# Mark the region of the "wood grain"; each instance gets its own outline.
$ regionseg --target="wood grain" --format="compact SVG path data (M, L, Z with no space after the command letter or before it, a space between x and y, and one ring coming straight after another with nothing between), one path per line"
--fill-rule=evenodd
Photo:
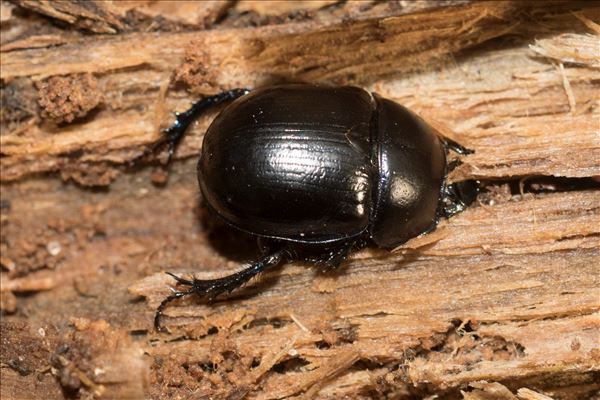
M598 24L600 9L597 2L501 2L422 3L427 10L404 9L401 2L369 5L323 3L301 13L295 8L264 11L250 2L215 4L170 15L151 2L124 4L103 12L77 9L77 2L63 2L60 15L54 2L1 3L4 39L0 42L2 91L0 151L2 302L1 398L187 398L191 396L222 399L343 398L450 398L479 399L590 398L599 392L600 230L600 140ZM174 283L163 271L209 279L234 272L255 256L254 238L241 235L213 220L200 203L195 174L195 157L214 112L199 121L179 148L167 179L150 159L127 165L158 137L158 129L171 121L170 112L185 109L197 96L239 86L255 87L285 80L359 85L410 107L444 134L476 150L449 176L453 180L478 178L486 189L474 207L440 224L435 232L412 240L391 253L369 247L356 253L334 274L323 274L308 265L292 263L261 277L227 299L207 305L190 298L171 304L164 312L169 335L152 332L153 311ZM36 16L36 12L67 23L59 28ZM98 101L80 96L97 89ZM65 99L50 111L48 99Z

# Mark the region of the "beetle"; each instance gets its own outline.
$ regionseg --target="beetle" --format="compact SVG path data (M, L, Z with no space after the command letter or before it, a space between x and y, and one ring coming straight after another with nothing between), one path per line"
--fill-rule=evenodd
M161 331L160 318L166 305L178 298L196 293L209 300L239 287L261 272L286 262L300 259L331 269L336 268L352 250L370 242L381 248L392 249L412 238L432 231L442 217L449 217L463 210L473 202L478 192L478 182L472 180L446 184L446 174L458 164L446 161L449 150L464 156L472 151L436 133L426 122L405 107L361 88L348 86L336 87L301 84L289 84L252 90L236 89L199 100L186 112L179 114L158 145L167 144L169 160L189 125L200 115L216 105L231 101L217 116L205 134L197 169L200 190L209 209L231 226L258 237L262 256L243 270L222 278L210 280L184 279L168 272L185 290L175 291L164 299L157 308L154 321L155 329Z

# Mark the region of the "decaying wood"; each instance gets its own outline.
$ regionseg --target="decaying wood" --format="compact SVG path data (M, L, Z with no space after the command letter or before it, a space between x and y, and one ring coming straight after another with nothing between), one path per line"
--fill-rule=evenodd
M55 74L97 73L103 105L86 124L72 124L58 131L52 124L31 127L29 135L7 134L2 137L2 180L10 180L41 172L58 171L83 183L93 184L94 180L79 177L78 170L87 170L89 163L101 163L104 170L111 168L106 164L123 163L139 154L140 145L146 145L157 138L156 109L182 110L197 96L171 91L164 104L157 103L161 87L168 85L175 69L176 77L205 93L238 86L255 86L282 79L324 82L371 82L382 75L412 71L495 37L533 29L524 23L510 22L514 13L525 13L514 3L500 2L464 6L452 11L425 12L418 18L412 14L347 23L321 28L309 24L268 26L250 30L217 30L189 33L163 34L135 34L97 39L84 45L80 41L55 48L10 51L3 55L2 70L4 80L28 75L35 80ZM498 53L485 52L472 63L449 68L446 75L430 73L428 86L421 82L421 73L405 80L408 93L374 86L393 99L407 101L406 97L416 98L415 110L422 113L432 109L436 111L425 116L443 121L459 134L478 126L464 126L465 122L480 123L488 139L472 144L480 150L469 164L473 175L481 177L506 176L507 170L493 161L489 150L511 155L512 161L527 166L514 174L528 173L570 176L589 176L599 155L593 141L594 122L583 113L580 120L570 121L559 133L565 135L561 149L549 148L543 137L534 133L547 129L546 121L523 119L524 115L534 115L547 105L558 111L567 105L561 72L545 60L535 60L527 46ZM566 68L564 73L583 107L590 107L594 100L594 85L590 85L599 75L592 61L583 68ZM499 70L496 92L480 91L489 82L480 76L506 57L514 57L519 64L511 66L516 69ZM533 145L494 140L489 124L498 125L497 130L517 129L533 132L525 140L534 141ZM584 29L585 25L565 9L538 22L545 31L550 23L558 28L575 23ZM182 156L197 154L208 120L203 120L179 151ZM582 161L580 147L596 152ZM107 171L97 183L106 184L106 175L117 176ZM393 80L375 82L381 85L399 83ZM172 118L162 115L161 122L168 123ZM590 9L589 15L598 16L597 9ZM439 78L447 82L446 87L438 85ZM490 112L491 103L501 110ZM538 165L534 171L525 170L533 164Z
M3 34L1 53L2 105L0 142L2 306L1 398L5 399L78 397L113 398L408 398L432 396L471 399L588 399L600 390L599 310L600 202L597 179L600 175L599 42L600 4L592 2L471 2L406 12L401 2L370 6L315 1L310 10L263 11L251 2L213 2L195 10L191 2L172 15L155 3L83 6L77 2L24 2L19 6L2 1ZM297 262L264 275L227 299L206 306L190 298L169 305L163 319L171 334L152 332L153 311L174 283L163 271L205 278L224 276L254 256L254 239L235 233L212 218L199 203L194 157L213 114L201 119L181 145L165 185L152 185L165 178L144 160L128 167L158 135L158 129L171 121L170 111L183 109L199 95L237 86L254 87L285 80L358 85L400 102L419 113L442 133L476 150L452 174L451 179L481 178L487 190L472 208L442 223L435 232L412 240L391 253L371 248L358 251L334 274L324 274ZM28 24L41 23L24 7L62 21L67 27L47 27L32 35ZM242 11L253 10L260 27L239 27L250 21ZM92 36L89 32L119 32Z
M31 9L40 13L64 22L98 33L115 33L126 28L111 11L107 3L93 0L85 2L44 2L29 0L23 0L18 4L22 7Z

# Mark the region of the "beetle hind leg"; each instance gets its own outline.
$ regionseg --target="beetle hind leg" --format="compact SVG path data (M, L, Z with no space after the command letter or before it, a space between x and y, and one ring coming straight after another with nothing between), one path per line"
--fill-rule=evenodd
M176 291L164 299L157 308L155 315L154 324L156 331L161 331L163 330L160 324L160 318L167 304L176 299L192 294L197 294L202 298L208 300L213 300L222 293L228 293L238 288L258 274L268 269L275 267L285 260L288 254L285 250L280 250L265 256L253 263L248 267L240 271L225 277L211 280L200 280L196 279L190 280L179 277L171 273L167 273L175 279L178 284L189 287L183 291Z
M169 275L175 279L179 284L189 286L193 286L193 281L191 281L187 279L182 278L170 272L166 272L167 275Z
M274 267L278 265L284 260L285 251L279 251L271 254L267 255L256 261L248 267L240 271L225 277L212 280L193 280L193 287L196 293L205 297L210 301L214 299L221 294L225 293L229 293L243 285L256 275L266 270Z
M154 323L155 330L159 332L164 330L163 329L160 324L160 319L162 315L164 309L166 308L167 304L179 298L195 293L194 289L192 288L185 291L175 291L170 295L165 298L159 305L156 310L155 314ZM172 274L168 273L174 277L179 280L180 278L176 277Z
M233 89L213 96L205 97L195 102L186 112L176 113L176 121L168 128L163 131L163 136L158 140L151 149L152 153L164 145L167 145L167 164L169 163L179 142L181 141L187 129L193 121L212 108L225 102L234 100L250 92L250 89Z

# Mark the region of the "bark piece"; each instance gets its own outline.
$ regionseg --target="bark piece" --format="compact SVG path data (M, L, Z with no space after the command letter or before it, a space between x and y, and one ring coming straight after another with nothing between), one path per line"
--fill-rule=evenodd
M24 0L19 2L19 6L31 9L35 11L70 24L73 24L79 28L91 31L97 33L115 33L125 29L125 25L113 12L109 4L105 2L92 0L83 2L75 1L36 1Z

